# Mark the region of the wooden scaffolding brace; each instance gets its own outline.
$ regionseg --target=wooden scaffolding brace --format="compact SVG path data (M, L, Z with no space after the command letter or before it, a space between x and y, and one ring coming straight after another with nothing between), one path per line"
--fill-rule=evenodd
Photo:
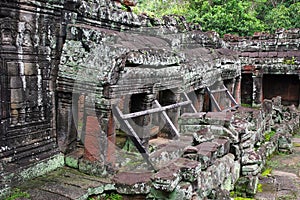
M192 102L189 98L186 93L183 93L183 95L186 100L178 103L165 106L161 106L157 100L154 100L154 102L157 107L158 108L154 108L146 110L127 114L123 114L121 110L119 109L117 105L113 105L112 108L113 113L115 117L116 117L120 124L122 129L126 132L128 137L129 137L143 157L144 159L149 165L151 169L155 170L155 169L149 158L149 154L147 150L143 145L140 139L134 129L130 124L128 120L132 118L150 114L161 112L166 120L166 121L170 126L176 135L177 139L180 135L178 131L166 112L166 110L180 107L189 105L195 113L197 112Z
M207 90L210 97L212 101L212 102L216 107L219 112L225 112L229 111L234 110L239 107L239 105L232 95L225 86L223 83L222 87L224 87L219 89L214 90L210 90L210 88L208 87L206 87L206 91ZM225 93L229 98L231 100L231 104L233 104L233 106L231 106L222 110L220 106L216 100L213 94L218 93L222 93L220 92L225 92Z

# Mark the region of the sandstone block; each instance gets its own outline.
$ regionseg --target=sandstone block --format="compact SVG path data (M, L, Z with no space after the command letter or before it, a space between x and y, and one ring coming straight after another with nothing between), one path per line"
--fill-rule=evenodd
M182 179L181 174L181 167L177 166L173 164L170 164L170 165L166 167L161 169L155 174L154 174L152 178L153 182L152 181L153 186L155 189L169 192L172 192L176 187Z
M14 89L23 88L23 85L22 80L20 76L11 76L10 79L10 88Z
M19 103L24 101L24 93L23 89L11 89L11 103Z
M20 71L19 64L16 62L7 62L7 74L10 76L18 76L20 75Z
M24 63L24 74L27 76L37 75L38 74L37 67L35 63Z
M116 189L118 193L123 194L147 194L150 192L151 184L151 180L152 172L120 172L113 177L113 181L115 184Z

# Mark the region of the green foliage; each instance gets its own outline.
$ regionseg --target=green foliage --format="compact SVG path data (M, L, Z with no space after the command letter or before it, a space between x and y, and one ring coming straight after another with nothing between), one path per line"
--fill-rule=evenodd
M262 184L258 184L257 186L257 190L258 192L262 192L263 191L263 187Z
M261 176L265 177L271 174L272 170L272 168L267 168L262 172Z
M268 13L265 17L265 21L268 28L271 32L273 32L279 28L291 28L292 26L289 16L289 10L285 5L281 5L279 6L274 8L270 11Z
M242 107L251 108L253 106L249 104L242 103L241 105Z
M221 36L228 33L241 35L242 36L251 35L255 32L264 31L274 32L277 28L300 28L300 3L293 0L288 0L284 1L280 0L254 0L250 1L244 0L154 0L150 1L144 0L140 0L137 7L136 7L133 12L140 13L144 12L151 16L160 18L164 15L175 14L184 16L189 21L200 25L204 31L214 30L220 34Z
M188 7L189 9L189 1L187 0L162 0L164 1L158 0L154 0L148 1L144 0L140 0L138 4L138 6L133 9L133 13L134 12L138 14L143 13L149 14L147 15L152 16L160 18L165 15L172 15L170 14L186 16L184 15L189 12Z
M249 1L231 0L223 1L215 0L211 1L208 0L204 1L191 1L190 5L190 9L194 11L186 19L195 23L200 23L204 31L213 30L217 32L221 35L228 33L235 34L243 35L252 34L255 32L264 30L264 25L256 17L256 11L252 9L252 3Z
M297 64L295 62L295 60L296 62L295 57L290 58L292 59L284 59L283 63L288 65L292 65Z
M15 200L21 198L30 198L30 195L28 193L24 192L17 188L15 189L14 189L10 196L5 199L6 200Z
M275 131L272 131L265 133L264 138L265 136L265 140L266 142L270 141L270 139L277 133Z
M105 200L122 200L123 199L121 195L113 193L109 194L108 193L105 197Z

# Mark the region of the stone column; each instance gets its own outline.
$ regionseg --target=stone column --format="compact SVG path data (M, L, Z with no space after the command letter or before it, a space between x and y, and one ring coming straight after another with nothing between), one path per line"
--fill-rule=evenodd
M106 161L106 162L114 164L115 162L116 140L115 123L113 115L111 109L108 113L107 124L107 131L106 133L108 142L107 144Z
M226 81L226 85L224 80L224 84L226 88L227 88L231 95L235 98L234 93L235 93L235 89L236 81L235 79L230 79ZM223 101L225 101L226 108L233 106L232 102L229 96L224 92L225 96L226 94L226 98L224 99L227 99Z
M253 102L254 100L253 104L257 106L261 105L263 96L261 95L263 95L262 88L263 87L262 82L262 76L261 74L257 74L255 75L254 73L253 80Z
M181 98L181 91L178 89L174 89L171 91L172 90L161 91L162 93L160 96L160 103L163 107L164 106L172 104L179 103ZM180 113L180 107L177 108L171 109L170 109L166 111L166 112L170 119L173 123L176 128L178 128L178 120ZM162 120L166 123L162 127L160 136L164 137L173 138L176 136L174 132L173 134L172 128L166 122L166 120Z
M238 104L241 104L241 76L240 76L236 78L235 81L233 92L233 96Z
M58 103L57 107L58 111L57 118L57 135L58 143L60 150L64 153L68 153L74 149L75 149L76 145L77 137L77 132L76 127L73 116L72 101L72 93L67 93L59 92L58 95Z
M143 146L148 150L150 134L150 130L152 119L151 115L142 115L144 116L137 117L133 119L133 126L138 135L142 142ZM151 93L146 93L148 94L141 94L135 95L135 97L131 99L131 112L133 112L151 109L155 98L155 95Z

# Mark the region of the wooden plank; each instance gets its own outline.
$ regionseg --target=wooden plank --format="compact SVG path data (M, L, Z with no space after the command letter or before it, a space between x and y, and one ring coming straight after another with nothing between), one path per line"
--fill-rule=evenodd
M192 102L189 98L187 94L184 92L183 93L183 94L187 101L191 101L191 104L190 105L192 109L194 112L195 113L197 113L197 111Z
M221 89L211 90L211 94L212 93L225 92L229 90L224 86L226 88Z
M227 109L222 110L222 112L227 112L225 111L233 110L239 107L239 105L234 105L234 106L226 108Z
M126 131L127 135L132 141L145 160L152 170L156 170L151 162L150 163L148 151L146 149L142 144L141 140L140 139L136 133L133 128L128 121L128 120L122 118L122 113L119 108L115 105L113 105L112 109L114 115L120 123L121 127Z
M177 129L169 117L165 111L162 111L163 116L164 116L168 123L171 127L172 129L172 130L175 132L177 139L180 135ZM162 107L157 100L154 100L154 103L159 107L157 108L162 108Z
M227 95L228 95L232 102L236 105L238 105L238 104L234 98L228 90L226 90Z
M121 115L121 118L124 119L128 119L141 116L149 114L151 114L159 112L166 111L166 110L176 108L181 106L188 105L192 103L191 101L186 101L182 102L161 107L157 108L155 108L143 111L134 112L134 113L125 114Z
M210 87L206 87L207 90L212 100L212 101L217 108L218 111L221 112L221 109L217 102L215 98L211 92L209 88Z

